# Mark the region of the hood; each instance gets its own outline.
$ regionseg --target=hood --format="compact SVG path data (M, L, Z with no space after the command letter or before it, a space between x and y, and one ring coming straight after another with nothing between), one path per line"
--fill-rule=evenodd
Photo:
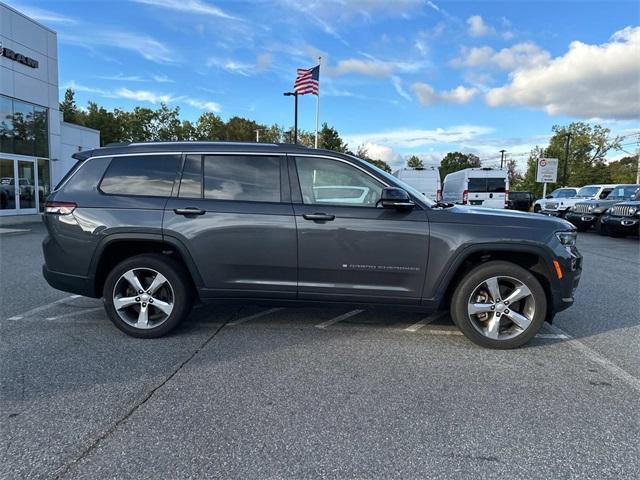
M536 213L521 212L516 210L498 209L456 205L456 206L442 210L447 213L445 221L448 221L465 224L504 226L509 226L551 230L556 231L560 231L575 230L575 226L566 220L551 216L543 215Z
M615 203L615 205L628 206L636 207L640 207L640 200L630 200L626 201L623 201Z

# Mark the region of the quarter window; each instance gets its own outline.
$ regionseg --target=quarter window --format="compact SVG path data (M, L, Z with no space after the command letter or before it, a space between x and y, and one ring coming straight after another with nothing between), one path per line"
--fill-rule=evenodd
M180 155L153 155L143 156L126 156L113 158L100 185L100 189L105 193L117 195L132 195L166 197L170 196L172 191L174 182L180 165Z
M204 155L204 199L264 202L280 202L281 198L280 169L280 157L272 156L224 155Z
M383 184L364 172L346 163L334 160L306 157L296 157L296 163L303 200L305 204L364 206L375 207L381 196Z

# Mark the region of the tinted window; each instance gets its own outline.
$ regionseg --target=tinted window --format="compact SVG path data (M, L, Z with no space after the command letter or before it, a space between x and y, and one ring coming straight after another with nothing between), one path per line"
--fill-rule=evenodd
M506 190L506 180L503 178L487 178L487 192L496 193L504 193Z
M265 156L219 155L204 156L204 197L208 199L245 201L280 202L281 197L280 174L280 158Z
M486 192L487 185L486 180L487 179L481 178L470 178L468 181L468 186L467 190L470 192Z
M576 192L574 190L570 189L561 189L558 194L558 198L569 198L574 196Z
M298 157L296 163L304 204L324 204L354 206L368 206L375 207L381 196L383 184L364 172L355 167L340 161L316 158Z
M178 196L182 198L202 198L202 155L188 155L185 160L181 182Z
M114 157L111 162L100 185L100 189L106 194L156 196L171 196L173 185L180 163L180 157L176 155L150 155L146 156Z

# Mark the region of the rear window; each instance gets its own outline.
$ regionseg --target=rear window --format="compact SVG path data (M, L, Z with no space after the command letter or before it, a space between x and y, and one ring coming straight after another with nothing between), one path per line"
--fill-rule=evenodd
M119 195L128 195L166 197L171 195L175 178L179 169L181 160L179 155L143 155L139 156L125 156L113 158L100 184L100 190L106 194Z
M83 162L83 160L77 160L75 164L72 167L63 177L54 188L54 191L56 191L74 174ZM1 183L5 183L3 178Z
M506 190L506 182L504 178L487 178L487 192L494 193L504 193Z
M472 193L475 192L475 193L482 192L486 192L487 185L486 184L486 179L482 178L470 178L468 181L468 186L467 190Z

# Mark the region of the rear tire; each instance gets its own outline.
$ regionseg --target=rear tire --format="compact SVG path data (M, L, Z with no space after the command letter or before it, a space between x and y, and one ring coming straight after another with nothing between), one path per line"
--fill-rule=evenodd
M454 322L469 340L481 346L496 349L511 349L520 347L530 341L540 329L547 314L547 301L545 291L534 275L518 265L504 261L492 261L480 265L469 271L456 287L451 302L451 315Z
M166 255L154 254L142 254L122 261L111 270L106 279L103 291L103 300L106 311L111 321L121 330L131 336L141 338L156 338L167 334L189 315L195 295L187 271L181 264Z

